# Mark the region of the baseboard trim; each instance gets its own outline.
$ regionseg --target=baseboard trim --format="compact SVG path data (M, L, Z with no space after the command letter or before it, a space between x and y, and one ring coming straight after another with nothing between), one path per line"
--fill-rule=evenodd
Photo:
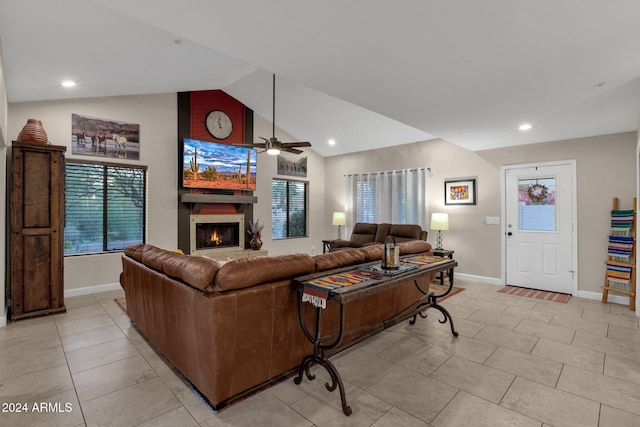
M454 285L455 283L455 279L465 280L483 283L490 284L498 286L502 286L502 280L499 278L495 278L483 276L479 276L461 273L454 272Z
M609 292L608 298L608 302L611 302L624 305L629 305L629 297L622 295L617 295ZM577 296L582 298L601 301L602 299L602 293L597 292L583 291L579 291Z
M64 291L64 298L86 295L94 294L122 289L120 283L112 283L110 284L98 285L80 288L70 289ZM4 314L0 319L0 327L6 327L7 323L7 311L5 308Z
M454 278L456 279L465 280L501 286L503 286L502 279L482 276L479 276L461 273L454 273ZM615 294L610 292L608 296L608 302L624 305L629 305L629 296ZM602 292L580 291L579 289L576 297L585 298L585 299L601 301L602 299ZM637 314L640 318L640 310L638 310Z
M98 285L80 288L70 289L64 291L64 298L93 294L112 291L121 289L120 283L112 283L110 284Z

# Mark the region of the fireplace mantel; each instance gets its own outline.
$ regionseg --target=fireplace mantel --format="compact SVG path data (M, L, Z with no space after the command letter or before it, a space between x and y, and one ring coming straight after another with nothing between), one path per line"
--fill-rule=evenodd
M257 203L257 196L226 195L218 194L205 194L185 193L180 196L180 202L187 204L193 204L193 213L199 213L201 208L202 204L212 203L216 203L239 204L239 212L244 212L245 209L252 204Z

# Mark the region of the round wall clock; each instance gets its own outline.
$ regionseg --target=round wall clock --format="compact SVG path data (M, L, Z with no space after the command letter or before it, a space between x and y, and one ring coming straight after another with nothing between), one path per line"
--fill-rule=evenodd
M231 135L233 129L232 122L230 118L225 112L218 110L213 110L207 114L205 121L206 128L209 133L214 137L218 139L225 139Z

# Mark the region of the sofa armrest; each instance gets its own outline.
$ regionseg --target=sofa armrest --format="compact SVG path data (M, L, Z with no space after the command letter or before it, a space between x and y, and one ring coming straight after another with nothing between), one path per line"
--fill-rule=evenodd
M341 248L351 247L351 242L346 240L341 239L337 239L330 242L330 246L331 250Z

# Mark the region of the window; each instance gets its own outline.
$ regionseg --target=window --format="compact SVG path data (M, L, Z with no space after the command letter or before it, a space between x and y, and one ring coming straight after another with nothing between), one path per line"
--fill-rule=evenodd
M519 219L519 230L536 231L557 231L556 192L556 180L554 176L548 178L524 179L519 179L518 185L519 197L519 211L518 215Z
M426 229L428 213L428 168L420 168L416 169L346 175L346 200L347 224L353 224L358 222L406 224L417 224Z
M71 255L118 251L133 243L143 243L145 239L146 199L146 167L83 161L79 162L68 159L66 163L64 252L65 256Z
M272 239L279 239L303 237L308 237L308 182L291 180L273 179L272 184Z

